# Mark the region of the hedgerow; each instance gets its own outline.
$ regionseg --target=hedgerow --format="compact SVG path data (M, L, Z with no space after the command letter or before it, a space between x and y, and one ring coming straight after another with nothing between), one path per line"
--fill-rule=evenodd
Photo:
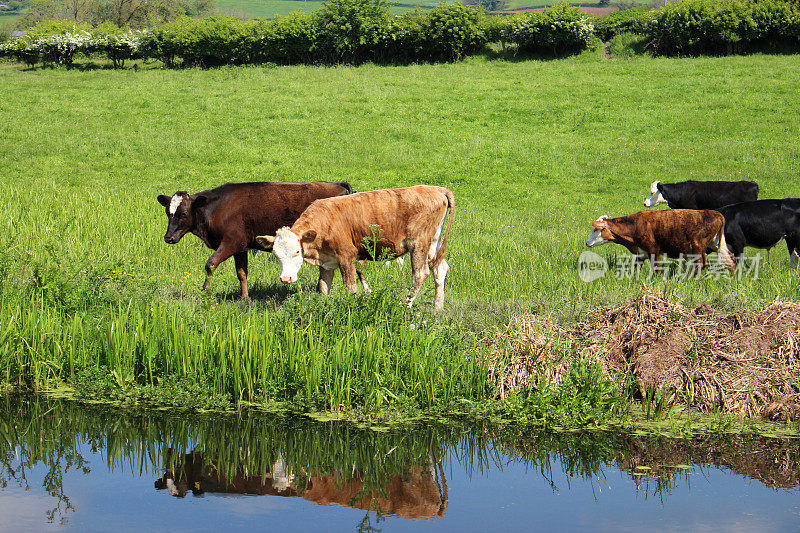
M786 48L796 50L800 41L800 13L797 8L781 0L684 0L678 3L667 5L658 11L653 21L647 27L646 33L651 40L655 51L660 54L673 55L707 53L730 53L757 50Z
M66 21L41 22L27 36L0 43L0 55L31 65L39 63L71 65L76 55L103 55L120 68L130 59L160 60L168 69L177 65L206 67L265 63L358 64L363 62L402 63L425 61L455 61L480 51L489 43L513 44L511 51L543 52L558 55L583 51L593 39L609 40L620 33L637 34L652 52L665 55L781 50L796 51L800 46L800 9L784 0L683 0L654 11L636 8L593 19L564 3L540 12L501 17L485 15L481 8L454 3L440 5L429 11L417 10L393 17L385 0L327 0L319 11L312 14L296 13L272 20L242 21L230 17L190 18L186 17L139 32L105 24L95 28Z

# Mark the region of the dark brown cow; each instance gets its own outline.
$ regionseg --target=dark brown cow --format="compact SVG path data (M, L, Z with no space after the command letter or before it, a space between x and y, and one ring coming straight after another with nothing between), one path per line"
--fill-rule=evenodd
M298 279L299 270L304 261L320 267L319 291L327 295L333 278L334 269L339 268L346 286L350 292L356 292L358 273L354 263L358 260L383 258L387 255L398 257L410 252L414 284L408 302L410 308L427 276L433 271L436 291L433 310L442 310L444 300L444 285L449 267L444 257L446 244L454 216L454 198L450 189L434 186L419 185L413 187L372 191L315 201L291 227L280 228L275 235L269 234L257 237L257 241L266 249L271 249L281 264L281 282L292 283Z
M220 263L233 255L243 300L248 298L247 276L248 272L247 249L261 250L254 237L267 233L274 233L278 228L293 224L304 210L315 200L352 193L352 189L347 182L330 183L326 182L296 183L253 182L249 183L231 183L191 195L184 191L178 191L173 196L159 195L158 200L166 209L168 228L163 240L169 244L175 244L187 233L191 232L202 240L207 246L215 251L208 260L205 267L207 276L202 289L207 289L214 271Z
M675 209L664 211L644 211L612 219L602 216L592 223L593 230L586 244L591 247L611 242L623 245L632 253L637 255L637 263L641 263L645 258L656 259L662 254L675 258L684 255L698 257L702 269L706 266L705 254L707 249L718 251L720 261L733 271L734 264L733 259L726 245L724 231L724 219L718 211L702 210Z
M155 488L161 490L165 489L173 496L184 498L191 490L193 495L216 493L301 497L316 504L346 506L364 510L373 510L405 518L422 519L443 516L448 504L448 497L446 481L441 463L432 460L420 466L411 467L405 474L388 477L380 487L367 491L361 478L341 479L334 475L316 475L307 477L300 486L296 486L294 474L286 470L281 456L273 465L271 473L246 475L241 469L230 477L224 476L214 463L206 463L200 453L195 452L186 455L183 469L179 472L168 471L154 483Z

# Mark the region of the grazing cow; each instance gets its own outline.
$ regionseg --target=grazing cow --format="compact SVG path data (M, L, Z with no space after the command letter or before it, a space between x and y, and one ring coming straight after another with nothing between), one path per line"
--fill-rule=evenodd
M223 474L224 470L213 462L206 461L200 452L186 454L182 469L175 471L169 468L163 476L154 482L154 488L167 491L171 495L183 499L189 492L198 497L205 493L240 494L288 497L301 497L310 502L321 505L341 505L363 510L372 510L405 518L418 519L436 518L444 515L448 505L448 492L442 464L431 459L409 469L401 475L387 476L380 486L368 485L356 475L349 479L343 479L335 475L311 475L298 482L291 471L287 470L282 457L278 457L268 473L246 473L242 467L230 475Z
M255 237L265 233L273 233L280 227L293 224L304 210L315 200L352 193L352 189L347 182L279 183L255 182L251 183L229 183L214 189L204 191L191 195L184 191L178 191L173 196L159 195L158 200L166 209L168 226L164 239L168 244L175 244L188 232L195 234L210 248L215 250L206 263L205 269L207 276L202 289L207 289L214 271L221 263L233 255L242 298L247 300L248 249L262 249L256 244Z
M737 202L753 201L757 199L759 188L755 182L749 181L697 181L691 180L679 183L665 184L655 180L651 185L649 194L644 203L644 207L652 207L666 202L672 209L714 209Z
M745 246L767 249L771 248L781 240L785 238L790 258L791 268L797 268L800 257L800 198L762 200L732 204L718 209L725 219L725 238L730 251L740 260Z
M705 254L707 249L719 251L719 261L733 270L733 261L726 245L724 230L724 219L717 211L707 210L689 210L677 209L661 211L644 211L612 219L602 216L592 223L593 230L586 244L590 247L612 242L625 246L629 251L637 256L637 264L649 257L652 261L662 254L675 258L683 254L699 258L701 269L706 266Z
M433 271L436 291L434 308L437 312L443 308L445 281L449 267L444 257L446 244L454 216L454 198L451 191L443 187L420 185L413 187L372 191L315 201L292 226L279 229L275 235L265 235L255 238L263 248L272 250L281 265L281 281L285 283L296 282L303 261L320 267L319 291L326 295L329 291L335 268L340 268L345 286L351 292L357 292L356 278L360 275L354 264L355 260L378 259L385 254L397 257L410 252L414 284L408 302L410 308L428 274ZM361 278L364 289L369 289Z

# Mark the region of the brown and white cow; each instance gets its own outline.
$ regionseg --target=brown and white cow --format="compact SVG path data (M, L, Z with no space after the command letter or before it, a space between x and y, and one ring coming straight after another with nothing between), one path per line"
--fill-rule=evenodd
M201 452L193 452L186 455L180 470L167 469L162 477L153 482L157 490L167 490L170 495L181 498L188 495L201 496L206 493L259 495L263 496L300 497L315 504L347 506L362 510L371 510L412 519L428 519L443 516L449 504L447 483L442 464L432 458L410 467L399 475L387 475L378 486L367 483L355 474L349 478L343 478L334 474L304 476L298 481L279 455L269 472L247 473L242 467L227 475L217 462L205 460Z
M352 189L347 182L330 183L326 182L296 183L253 182L249 183L230 183L191 195L184 191L179 191L171 196L159 195L158 200L166 209L168 226L164 239L167 244L175 244L187 233L192 232L214 251L206 263L206 279L203 285L204 290L208 287L214 271L221 263L233 255L242 298L247 300L248 249L260 249L255 240L256 235L273 232L283 226L294 223L302 212L316 199L352 193Z
M726 245L724 230L724 219L719 212L710 210L675 209L663 211L644 211L621 217L610 219L606 216L602 216L592 223L593 230L586 244L591 247L611 242L625 246L629 251L637 256L637 263L641 263L645 258L656 259L662 254L675 258L685 255L698 258L702 269L707 265L705 254L707 249L718 251L719 261L730 269L734 270L734 261Z
M454 216L454 197L449 189L435 186L419 185L406 188L377 190L315 201L292 226L279 229L274 236L266 235L255 238L264 249L271 249L281 265L281 281L288 283L297 282L299 270L303 262L320 267L319 293L328 294L335 269L340 268L345 286L351 293L357 291L357 279L360 275L354 261L382 259L388 255L398 257L407 253L411 255L413 285L408 304L412 305L423 283L433 270L436 289L434 308L437 312L443 308L445 281L449 267L445 257L446 244ZM361 278L364 289L369 289Z

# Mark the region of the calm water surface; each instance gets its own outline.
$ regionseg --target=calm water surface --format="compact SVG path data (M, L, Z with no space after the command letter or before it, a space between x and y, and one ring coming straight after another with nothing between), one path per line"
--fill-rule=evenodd
M250 529L288 531L386 531L409 530L471 531L634 531L651 530L734 531L800 531L800 447L796 441L742 438L701 442L607 435L508 434L492 428L427 426L408 431L377 432L354 429L343 424L257 416L198 417L122 412L36 398L0 397L0 531L74 530L87 531L209 531Z

